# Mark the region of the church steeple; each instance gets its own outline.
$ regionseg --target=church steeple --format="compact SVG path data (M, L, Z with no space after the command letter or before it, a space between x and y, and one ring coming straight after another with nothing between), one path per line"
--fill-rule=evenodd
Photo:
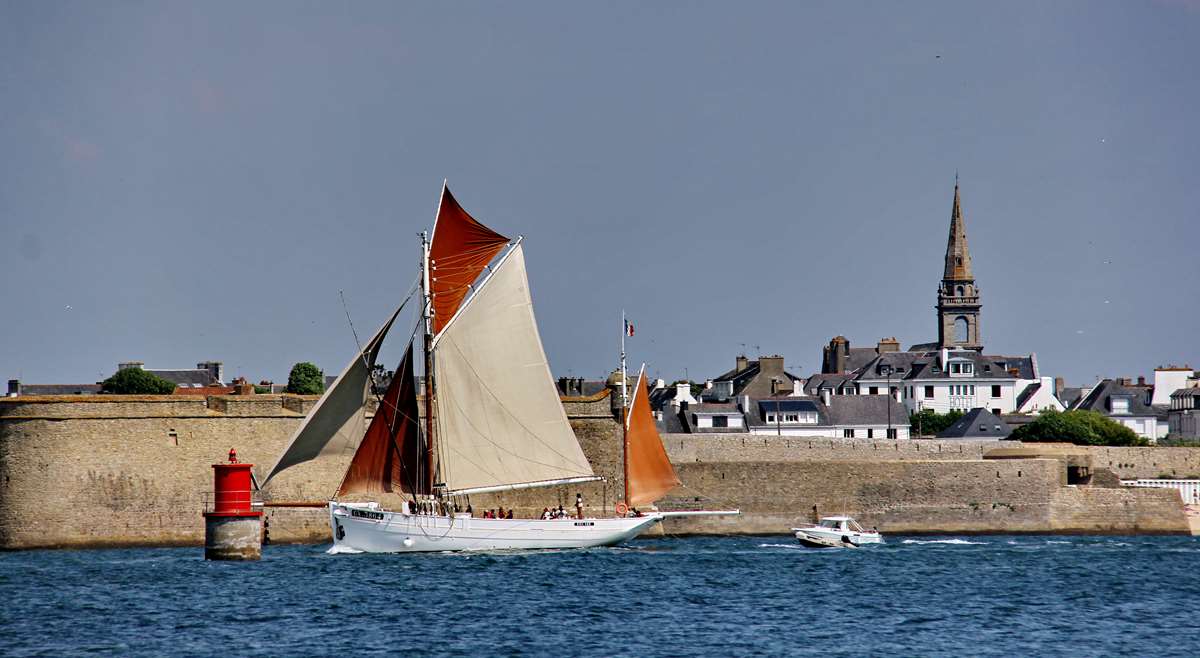
M980 305L979 290L975 285L960 199L959 184L956 176L950 228L945 258L944 276L938 291L938 342L941 347L982 351L982 345L979 326Z
M972 280L973 278L970 256L964 222L962 214L958 181L956 176L950 229L945 259L944 279L951 280Z

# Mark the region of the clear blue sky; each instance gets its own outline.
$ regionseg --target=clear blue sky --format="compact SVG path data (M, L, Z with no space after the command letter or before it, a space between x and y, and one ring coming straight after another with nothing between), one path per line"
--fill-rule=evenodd
M336 373L355 350L337 293L343 289L360 334L369 333L408 289L417 266L416 232L430 226L443 177L470 212L503 233L526 235L531 284L543 338L555 373L599 378L615 364L621 307L638 325L629 356L665 378L712 376L730 368L738 351L782 353L798 375L819 369L820 347L838 333L860 346L894 334L906 345L936 338L934 310L956 171L960 172L968 235L983 302L982 333L988 353L1037 353L1043 370L1078 384L1096 377L1145 374L1167 361L1200 366L1200 126L1200 1L937 3L335 3L7 2L0 4L0 270L5 291L0 322L0 375L33 383L91 382L110 375L118 361L137 359L152 367L188 367L204 359L224 360L229 375L283 381L292 363L305 359Z

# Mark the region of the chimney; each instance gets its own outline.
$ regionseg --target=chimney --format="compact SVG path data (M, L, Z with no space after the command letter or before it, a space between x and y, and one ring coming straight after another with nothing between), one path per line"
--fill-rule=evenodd
M742 372L748 368L749 361L746 356L742 355L736 356L736 362L735 373L739 373Z
M845 337L839 335L830 340L829 345L823 349L823 357L822 372L826 374L844 374L848 365L849 342Z
M223 385L224 380L223 375L223 363L215 361L205 361L197 364L196 369L207 370L217 383Z
M825 406L829 406L831 403L831 389L823 386L820 390L820 395L822 402Z
M768 377L783 378L784 368L784 357L776 354L771 356L760 356L759 361L760 373Z
M750 400L749 395L743 395L742 397L741 412L748 415L750 407Z
M801 379L797 379L792 382L793 383L791 396L799 396L803 395L803 384Z
M1145 386L1146 384L1146 380L1145 376L1138 376L1137 381L1138 386Z
M144 363L140 361L131 361L127 362L123 362L118 364L118 371L131 368L135 368L140 369L143 367Z
M705 380L705 385L704 390L707 391L712 389L714 381L710 378Z
M558 387L561 395L569 395L568 383L568 379L565 377L560 377L558 381Z
M654 389L656 390L665 389L665 381L661 378L655 379Z
M877 353L880 354L900 351L900 345L898 340L894 337L890 337L888 338L882 338L877 344Z
M947 347L942 347L940 351L940 355L941 361L940 366L944 371L948 370L948 366L949 350Z
M1054 377L1054 394L1057 396L1062 394L1065 388L1065 379L1062 377Z
M7 397L16 397L20 395L20 381L17 379L9 379L8 382L7 393Z

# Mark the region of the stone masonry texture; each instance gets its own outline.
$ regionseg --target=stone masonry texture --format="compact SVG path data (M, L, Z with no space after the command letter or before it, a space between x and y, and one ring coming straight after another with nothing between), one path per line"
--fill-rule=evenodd
M667 533L745 533L784 534L796 523L809 520L814 504L821 514L848 512L886 532L1186 532L1187 525L1179 495L1171 490L1066 487L1062 463L1054 459L982 460L997 442L860 440L718 435L663 435L664 444L684 483L663 501L662 508L740 507L742 516L670 519L663 525ZM203 545L203 511L212 486L212 463L223 461L230 447L237 448L241 460L269 468L316 399L297 396L261 395L183 399L171 396L20 397L0 399L0 548L125 546L134 545ZM610 512L622 492L620 427L605 410L609 400L566 402L576 434L595 471L608 482L471 497L475 511L502 506L531 517L550 505L573 508L575 492L583 493L588 513ZM1095 466L1123 478L1200 475L1200 448L1087 448ZM264 495L269 501L325 501L336 490L351 454L292 467L274 480ZM330 537L325 509L268 507L264 516L271 542L322 542ZM379 501L386 506L398 506L401 497L389 494Z

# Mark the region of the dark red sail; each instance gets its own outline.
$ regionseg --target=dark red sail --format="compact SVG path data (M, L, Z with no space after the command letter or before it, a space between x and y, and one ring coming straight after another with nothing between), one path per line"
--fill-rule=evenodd
M458 309L473 283L488 264L509 240L478 222L459 205L448 188L444 187L430 247L429 259L433 316L433 334L438 334Z
M415 383L413 375L413 348L411 342L408 348L350 464L338 494L398 492L428 494L431 490L424 465L425 451L421 445Z

